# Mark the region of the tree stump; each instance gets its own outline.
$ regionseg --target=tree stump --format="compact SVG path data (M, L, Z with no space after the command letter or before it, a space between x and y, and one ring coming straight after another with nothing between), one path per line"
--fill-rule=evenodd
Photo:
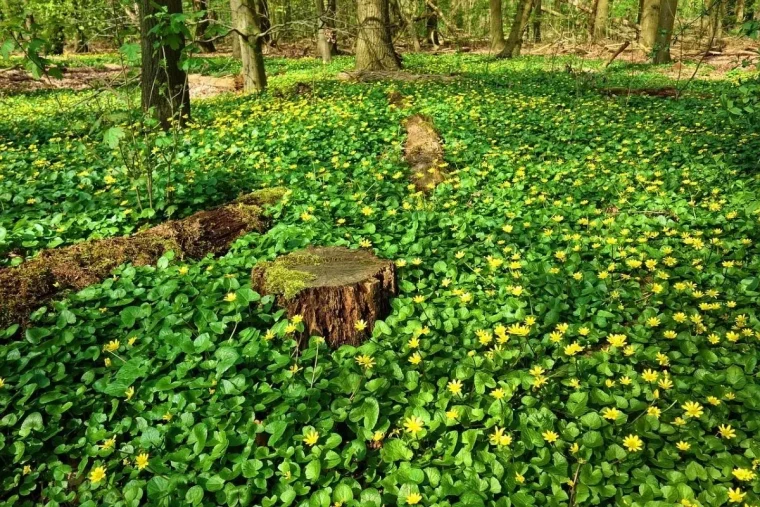
M377 258L369 252L338 247L322 247L307 249L289 254L273 261L260 263L252 270L252 288L260 293L276 295L279 304L286 309L289 316L301 315L306 329L310 334L324 337L330 346L336 348L344 344L358 345L369 335L376 320L386 317L390 311L390 298L397 294L396 270L393 262Z

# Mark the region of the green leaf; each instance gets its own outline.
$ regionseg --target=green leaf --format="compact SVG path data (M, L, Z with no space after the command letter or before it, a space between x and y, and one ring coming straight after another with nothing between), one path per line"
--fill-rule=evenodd
M40 431L44 428L42 415L38 412L33 412L28 415L23 421L19 430L19 436L23 438L27 437L33 431Z
M313 459L315 460L310 461L305 468L305 475L306 479L315 482L319 478L321 471L321 462L317 459Z
M185 498L186 502L192 505L197 505L201 503L203 498L204 494L203 488L197 485L193 485L186 493Z

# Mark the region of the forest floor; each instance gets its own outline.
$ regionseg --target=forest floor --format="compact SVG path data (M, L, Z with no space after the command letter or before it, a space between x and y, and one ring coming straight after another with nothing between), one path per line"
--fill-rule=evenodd
M756 469L760 462L760 319L760 181L757 170L760 136L756 114L731 115L726 104L739 102L742 82L758 73L735 70L683 81L644 64L567 55L499 61L471 54L404 55L408 72L457 77L453 80L344 82L335 78L354 65L349 56L325 65L313 59L267 58L271 90L263 96L226 93L193 101L192 122L172 135L148 134L135 122L137 89L16 89L0 96L0 269L22 265L43 250L129 234L226 203L257 189L285 187L283 198L264 209L272 228L243 235L222 255L195 260L167 252L153 265L118 267L106 280L66 294L34 311L26 324L0 330L0 505L48 503L238 505L516 505L723 505L738 498L748 505L760 504ZM321 338L304 335L300 317L288 318L274 299L251 289L250 272L256 264L310 245L366 249L397 264L399 293L387 318L367 330L364 345L330 350ZM430 119L439 135L443 181L434 189L419 189L403 152L410 117ZM191 59L202 86L233 82L240 65L227 56ZM117 55L67 57L68 66L110 71ZM622 93L618 90L678 90L676 96ZM147 203L146 167L153 169L151 206Z

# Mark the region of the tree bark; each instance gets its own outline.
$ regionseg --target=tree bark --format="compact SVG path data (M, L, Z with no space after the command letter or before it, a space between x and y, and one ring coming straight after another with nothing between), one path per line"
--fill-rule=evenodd
M388 0L357 0L357 14L359 26L356 48L356 70L396 70L401 68L401 62L393 47L392 42L389 23Z
M233 58L239 59L241 58L240 41L238 34L232 32L231 36L231 46L232 54Z
M604 39L607 35L607 29L610 5L610 0L598 0L595 16L593 34L594 39Z
M737 28L739 28L743 25L744 21L745 13L745 0L737 0L735 8L735 23Z
M413 51L417 52L421 51L421 46L414 22L414 12L410 15L407 13L401 0L391 0L391 4L395 9L396 13L403 24L407 32L412 43Z
M205 34L210 24L210 18L209 13L208 0L193 0L193 5L195 10L202 13L201 17L196 25L195 37L195 41L204 53L212 53L216 50L213 42L205 39Z
M273 39L271 31L271 15L267 0L256 0L256 9L259 21L259 29L262 34L262 42L268 45L273 45ZM290 20L287 18L286 23ZM288 2L288 8L290 5Z
M726 3L721 0L715 0L711 9L711 16L710 29L711 27L710 38L713 46L719 45L719 43L722 39L723 33L723 16Z
M497 55L497 58L511 58L516 55L517 49L520 44L523 34L523 30L527 25L533 4L533 0L520 0L518 4L514 19L504 49Z
M318 51L323 63L328 65L332 59L332 53L330 45L331 32L327 26L327 21L325 15L325 8L323 0L316 0L317 22L317 39Z
M661 0L660 12L660 16L655 47L655 53L653 59L653 63L658 64L671 63L670 48L675 18L677 10L677 4L678 0Z
M160 45L157 36L150 31L158 24L154 17L160 6L168 7L168 14L182 14L182 0L140 0L139 9L140 17L142 57L141 68L141 105L144 112L151 112L160 122L163 128L169 128L174 120L182 126L190 117L190 104L187 74L179 65L181 56L185 46L184 35L178 34L179 45L176 49L164 45Z
M542 10L542 0L535 0L535 3L533 15L533 32L534 42L538 43L542 41L541 26L543 13Z
M330 42L331 55L335 56L339 54L337 39L336 23L337 9L337 0L327 0L325 15L326 17L326 26L331 32L332 36Z
M242 67L243 87L245 92L263 92L267 86L267 80L262 49L262 41L256 0L230 0L230 6L232 14L233 26L238 33Z
M639 42L647 52L652 51L655 45L660 14L660 0L643 0L643 7L641 15Z
M497 54L503 50L506 43L504 36L503 23L503 19L502 0L489 0L491 51L495 54Z
M426 10L426 37L429 43L436 47L440 45L438 26L438 9L434 2L436 0L426 0L425 6Z
M375 322L386 317L391 312L390 298L398 293L395 264L391 261L380 259L365 251L348 249L341 247L311 248L284 256L271 263L261 263L252 270L251 285L258 293L275 295L279 305L285 308L289 317L300 315L305 329L301 338L307 339L311 336L322 336L331 347L336 348L346 344L357 346L370 337ZM301 288L291 295L283 291L284 282L287 278L300 281Z

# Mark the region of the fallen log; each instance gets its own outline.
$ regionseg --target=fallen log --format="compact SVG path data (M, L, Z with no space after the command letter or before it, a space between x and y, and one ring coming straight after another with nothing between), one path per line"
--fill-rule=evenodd
M364 82L391 81L414 82L424 82L428 81L435 82L450 82L458 78L452 75L438 74L418 74L402 71L346 71L337 74L337 79L341 81L366 83Z
M285 195L285 189L275 188L258 191L243 197L234 203L206 211L202 211L180 220L172 220L130 236L88 241L61 248L45 250L32 259L18 266L0 269L0 329L14 323L25 324L31 312L67 290L79 290L103 280L118 266L127 263L139 266L154 264L162 255L171 250L181 258L200 259L210 254L217 255L226 251L235 239L249 232L264 232L270 225L261 207L276 202Z
M678 89L671 87L667 87L663 88L632 89L626 88L607 88L599 90L601 93L608 96L639 96L662 97L678 97Z
M434 127L431 119L420 115L413 115L405 120L404 125L407 135L404 145L404 159L411 166L413 182L417 191L429 192L446 179L441 167L444 163L443 157L444 153L442 140Z
M320 247L298 251L281 257L272 262L263 262L254 267L251 274L252 288L261 294L275 295L279 305L285 308L289 317L301 315L308 336L322 336L331 347L336 348L345 344L357 346L370 335L375 322L390 314L390 298L398 293L395 265L392 261L379 259L367 251L335 247Z

